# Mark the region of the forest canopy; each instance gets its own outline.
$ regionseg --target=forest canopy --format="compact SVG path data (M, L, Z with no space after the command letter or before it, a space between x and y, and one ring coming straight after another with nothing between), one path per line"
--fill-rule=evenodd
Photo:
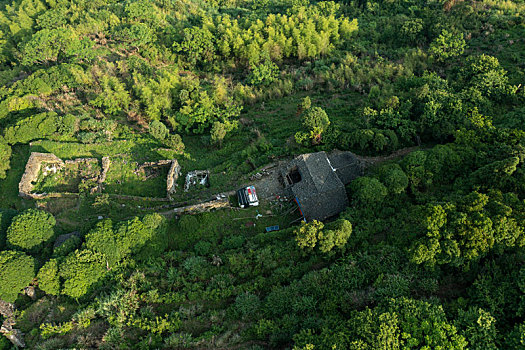
M0 2L0 302L6 337L0 337L0 349L12 348L7 337L16 337L31 349L83 348L228 349L525 349L525 4L520 0L499 1L253 0L15 0ZM295 156L323 151L328 155L329 170L348 181L338 187L346 204L340 214L322 221L305 219L298 199L280 190L286 182L270 177ZM235 190L253 184L259 195L259 207L239 208ZM62 161L25 166L34 153L52 153ZM35 172L30 195L20 196L20 181L25 171ZM187 174L195 170L208 178L186 185ZM202 204L219 207L190 215L191 207ZM355 162L345 167L330 160L339 157ZM169 194L167 177L177 173ZM288 184L302 180L299 169Z

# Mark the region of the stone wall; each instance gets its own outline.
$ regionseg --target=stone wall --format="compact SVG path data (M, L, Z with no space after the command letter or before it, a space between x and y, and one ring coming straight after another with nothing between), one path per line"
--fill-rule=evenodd
M0 333L4 335L8 339L18 348L26 347L24 341L22 332L19 330L14 328L15 324L15 312L16 308L14 304L6 302L0 299L0 313L5 319L0 328Z
M172 198L171 196L176 192L177 180L181 173L181 167L176 159L175 159L171 161L171 163L170 168L167 177L166 186L167 184L167 198L171 200Z
M34 186L33 184L37 179L43 162L47 163L56 164L60 168L64 166L64 162L59 158L53 154L49 153L45 153L33 152L30 156L28 161L26 164L25 171L19 184L19 196L26 198L35 198L32 192Z
M102 169L97 181L98 185L96 189L99 193L103 191L103 183L105 182L107 175L107 171L108 173L111 163L111 161L109 157L106 156L102 158Z
M231 206L227 197L225 198L221 198L214 200L206 202L188 206L175 208L173 209L173 213L180 214L190 214L199 213L212 210L213 209L226 208Z
M43 163L53 164L59 170L66 165L94 162L99 162L98 158L80 158L64 161L51 153L46 153L32 152L26 165L25 171L19 184L19 196L26 198L39 199L78 196L78 193L33 193L34 183L38 178ZM146 162L140 165L135 172L140 172L149 167L171 166L170 167L166 181L166 197L160 198L128 196L121 196L130 199L147 199L163 201L172 200L171 195L176 192L177 180L181 173L181 168L177 160L162 160L154 162ZM111 164L110 158L106 156L102 158L101 171L97 178L98 186L92 190L102 192L104 183L106 180L107 174Z
M160 161L152 162L146 162L140 165L135 171L136 173L140 173L141 172L146 168L157 167L170 165L172 162L172 160L158 160Z

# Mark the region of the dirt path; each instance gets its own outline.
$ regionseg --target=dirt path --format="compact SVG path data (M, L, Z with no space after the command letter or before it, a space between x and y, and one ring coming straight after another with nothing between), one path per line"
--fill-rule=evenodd
M360 161L364 163L365 167L365 168L371 166L378 164L383 162L392 160L396 158L402 157L416 150L420 149L420 147L418 146L412 146L414 147L409 147L400 149L386 156L366 157L356 155L356 156Z

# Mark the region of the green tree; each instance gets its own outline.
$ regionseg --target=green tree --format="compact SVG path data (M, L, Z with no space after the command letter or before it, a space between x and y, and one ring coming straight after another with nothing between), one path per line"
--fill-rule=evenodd
M33 140L50 137L51 136L67 136L72 134L74 130L77 119L71 116L60 116L53 112L42 112L20 120L16 124L5 129L4 136L6 141L10 144L23 143L27 143Z
M14 302L21 291L25 287L33 280L35 273L35 262L33 258L21 252L8 250L6 251L0 251L0 298L7 302Z
M59 266L60 276L64 281L61 293L76 299L80 298L90 291L100 280L106 273L106 262L103 255L100 253L94 252L88 249L84 249L82 250L77 250L69 255Z
M424 73L422 77L414 78L414 83L418 85L417 93L414 99L414 107L411 112L417 116L416 126L421 136L426 137L430 136L434 139L441 140L445 140L455 133L457 129L465 123L465 109L462 96L456 93L450 88L447 80L439 76L435 73Z
M82 239L79 236L75 235L71 235L66 241L57 246L54 246L53 251L53 257L64 257L68 255L72 252L80 247L82 243Z
M334 247L341 248L346 244L352 232L352 226L350 222L346 220L339 220L327 227L320 221L315 220L309 223L303 223L295 230L296 240L299 247L303 249L312 250L317 246L321 252L326 253L330 252Z
M0 179L2 179L6 178L7 172L10 168L10 161L12 150L10 146L6 143L4 138L0 135Z
M227 124L223 123L217 121L215 122L214 122L210 132L211 137L211 141L214 143L218 143L220 148L222 146L222 142L225 137L227 134Z
M443 29L440 35L431 43L429 51L439 62L444 62L450 59L455 58L463 54L466 44L462 33L455 34Z
M175 118L169 118L173 128L197 134L200 134L212 126L215 121L223 123L230 122L232 127L236 127L237 123L235 119L240 115L242 107L233 102L229 101L221 105L217 104L209 95L207 91L202 90L199 88L195 88L191 91L182 89L179 96L182 107L175 114Z
M157 120L153 120L149 125L149 131L152 136L161 141L165 140L166 138L169 134L169 130L164 123L161 122Z
M358 311L353 309L344 323L338 320L332 324L324 326L319 333L308 331L304 331L294 336L297 348L312 349L375 349L441 349L462 350L467 348L468 343L463 335L458 334L458 330L453 323L449 321L441 305L426 301L403 298L392 299L377 307Z
M407 176L398 164L394 164L389 166L385 166L380 169L380 178L382 182L386 187L390 193L394 194L398 194L404 192L408 186L409 181Z
M220 148L222 146L222 142L228 133L235 129L236 129L238 124L235 122L225 121L227 122L222 122L216 121L218 122L214 122L210 132L211 136L211 141L214 143L218 143Z
M307 96L302 99L300 107L302 111L305 111L311 108L311 100L309 96Z
M60 283L59 276L58 263L56 259L51 259L44 264L40 269L36 277L38 282L38 287L43 291L49 294L57 296L60 292Z
M478 91L483 96L499 101L504 97L516 93L517 87L511 85L505 69L500 64L498 58L483 54L478 56L471 56L467 58L465 66L460 70L459 79L465 89L469 89L472 91Z
M185 147L184 142L183 144L182 137L178 134L170 134L165 141L165 144L176 152L181 153L184 151Z
M469 343L469 349L478 350L495 350L499 348L497 345L497 338L496 319L488 312L480 308L475 308L471 307L467 311L459 310L459 314L456 321L456 325L460 332Z
M306 132L300 132L296 134L295 138L299 143L306 138L310 140L312 144L317 144L321 143L322 139L322 134L327 128L331 124L327 114L322 108L318 107L313 107L308 109L303 113L302 118L302 124Z
M352 225L349 221L345 220L339 220L330 226L331 229L325 229L319 236L319 250L324 253L330 252L334 247L341 248L345 246L352 233Z
M18 213L14 210L10 209L1 209L0 207L0 251L4 249L6 245L6 232L11 223L14 216Z
M105 75L100 79L100 86L102 90L94 99L89 102L92 105L103 109L105 113L115 115L122 111L127 109L131 101L129 93L126 89L124 84L116 77Z
M474 191L455 202L429 205L421 214L421 224L425 236L416 241L411 248L412 256L412 261L419 264L424 263L429 266L440 265L449 265L459 267L467 267L472 263L478 261L496 247L502 249L524 245L523 228L512 218L506 217L512 210L498 202L490 199L488 195Z
M117 244L120 257L123 258L131 254L138 254L147 257L147 254L140 254L145 252L151 255L154 253L150 247L156 247L165 235L166 229L166 223L164 218L158 214L147 214L141 221L139 218L135 218L122 223L114 230L114 236Z
M302 99L300 104L298 106L297 110L297 114L299 115L304 112L311 108L311 100L309 96L307 96Z
M349 186L351 191L353 200L357 203L362 205L366 207L374 207L378 204L384 199L388 192L387 188L381 183L378 179L365 176L356 179L351 182Z
M127 42L138 50L138 49L147 45L155 41L156 37L154 29L143 23L139 23L137 24L133 24L127 27L122 30L116 35L119 39Z
M47 64L54 61L75 57L83 59L92 57L94 53L92 49L93 43L88 39L79 39L78 35L69 28L56 28L54 29L43 29L32 36L31 40L26 43L22 50L22 64L27 65L44 63Z
M403 22L400 31L402 35L401 36L400 40L408 44L418 44L422 41L421 38L421 34L420 34L423 30L424 25L423 20L419 18L409 19Z
M256 317L259 311L261 304L259 297L253 294L249 293L244 293L237 296L235 300L235 310L240 316L243 320L248 320L252 319Z
M173 106L173 92L175 88L179 83L179 78L177 71L165 70L160 70L156 75L155 79L150 79L146 81L139 73L134 76L134 90L145 108L145 112L149 120L159 120L163 116L168 116Z
M299 247L303 249L308 249L312 250L316 245L318 241L318 237L324 226L322 222L315 220L311 221L313 222L307 223L301 223L301 226L295 230L296 240Z
M97 223L93 229L89 231L85 238L86 243L85 244L86 248L103 255L107 268L113 268L123 257L118 246L113 229L112 221L110 219L106 219Z
M257 65L253 67L249 76L248 77L248 82L252 85L262 85L266 86L271 84L277 77L279 72L279 69L276 64L269 60L268 59L265 63Z
M13 220L7 231L7 243L10 248L18 249L29 252L34 253L38 252L42 245L50 240L54 235L55 218L50 214L44 211L35 209L29 209L24 212L16 216Z
M409 180L410 187L413 193L419 190L423 190L432 184L433 178L433 174L426 168L427 160L427 152L421 151L414 151L409 154L402 160L401 164Z
M194 65L198 63L209 63L214 59L215 55L214 35L206 28L194 27L184 29L184 38L180 43L176 42L173 45L175 51L184 54L189 62Z

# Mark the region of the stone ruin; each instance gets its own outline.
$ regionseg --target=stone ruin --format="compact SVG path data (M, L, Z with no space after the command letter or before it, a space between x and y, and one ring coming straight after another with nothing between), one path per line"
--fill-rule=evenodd
M138 174L145 171L149 168L156 168L164 166L170 166L167 176L166 183L166 188L167 198L172 201L172 195L176 193L177 183L176 183L181 173L181 167L176 159L171 160L162 160L155 162L148 162L144 163L137 168L136 173ZM148 175L145 179L149 178L155 175Z
M33 193L34 184L38 179L41 169L44 176L51 173L55 174L69 164L99 162L98 158L80 158L64 161L51 153L32 152L26 164L25 171L19 184L19 195L24 198L41 199L71 195L79 195L76 193ZM149 168L154 168L162 166L170 166L166 181L166 197L161 200L172 200L172 195L176 192L177 184L177 180L181 173L181 168L177 160L172 160L162 160L155 162L147 162L140 165L135 172L142 172ZM91 189L90 193L102 192L111 163L110 157L104 156L101 161L101 172L92 180L96 180L97 185Z
M4 320L0 327L0 334L3 334L6 338L10 340L12 344L18 348L22 348L26 346L23 338L23 333L18 329L14 328L16 322L15 319L15 314L16 308L14 304L6 302L0 299L0 315L4 316Z
M55 173L65 165L64 161L63 161L54 154L48 153L32 152L26 164L25 171L23 175L19 184L19 196L26 198L32 198L36 199L45 198L45 194L36 194L32 193L35 181L37 180L43 163L47 163L55 169Z
M185 180L184 191L188 192L191 186L192 187L198 185L209 186L209 174L210 174L208 170L195 170L187 173Z
M167 177L166 186L167 184L167 195L168 199L172 200L172 196L176 191L177 184L176 182L181 173L181 167L178 163L178 161L174 159L171 162L170 168Z

